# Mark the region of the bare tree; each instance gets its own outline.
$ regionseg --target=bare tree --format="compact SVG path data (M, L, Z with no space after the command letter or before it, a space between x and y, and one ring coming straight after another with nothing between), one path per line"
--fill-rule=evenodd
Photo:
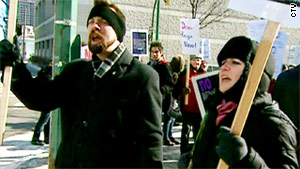
M202 12L198 14L201 14L199 18L200 24L200 28L204 28L211 24L215 22L219 22L223 19L230 16L230 11L228 8L224 8L225 4L226 4L226 0L189 0L192 7L192 18L196 18L196 16L198 13L198 8L202 6L207 8ZM210 5L208 6L206 5L205 7L204 3L210 3Z

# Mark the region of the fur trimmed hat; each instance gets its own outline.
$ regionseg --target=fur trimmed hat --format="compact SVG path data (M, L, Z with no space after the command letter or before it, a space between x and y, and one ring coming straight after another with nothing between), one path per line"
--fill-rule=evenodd
M116 33L117 37L120 42L122 42L126 32L126 29L125 20L111 9L106 3L99 3L95 5L91 10L87 20L87 24L88 26L88 21L92 18L96 16L98 16L106 20L113 28Z
M218 63L221 68L221 65L222 61L228 58L237 58L244 62L245 64L245 68L240 78L233 87L226 92L226 95L232 96L235 95L238 97L236 101L238 102L240 97L241 96L248 77L254 59L258 48L258 43L244 36L236 36L238 37L234 37L227 42L221 50L217 58ZM275 71L275 62L272 53L271 53L265 67L259 86L256 94L259 94L268 91L269 86L272 79L272 77Z

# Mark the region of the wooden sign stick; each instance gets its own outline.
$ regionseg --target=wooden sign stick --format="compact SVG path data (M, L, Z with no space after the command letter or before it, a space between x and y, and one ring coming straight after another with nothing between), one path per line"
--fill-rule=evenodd
M253 63L253 65L250 71L244 90L239 104L237 110L236 114L232 123L231 130L232 134L240 136L243 130L246 120L248 116L251 105L252 105L253 99L255 95L266 64L269 57L270 51L271 53L272 46L275 40L280 27L280 24L272 21L268 21L262 40L259 46L255 57ZM220 160L217 169L227 169L228 165L221 159Z
M189 84L190 74L190 56L189 54L187 58L186 73L186 80L185 87L188 88L189 88ZM188 105L188 95L190 94L186 94L185 96L184 103L186 105Z
M6 66L3 73L4 78L3 81L3 90L1 99L0 118L0 145L4 144L3 143L4 135L5 131L6 121L8 106L8 102L10 89L12 72L12 67L10 66ZM15 34L16 23L17 9L18 0L10 0L9 3L9 8L8 23L7 38L11 43L13 42L13 38Z

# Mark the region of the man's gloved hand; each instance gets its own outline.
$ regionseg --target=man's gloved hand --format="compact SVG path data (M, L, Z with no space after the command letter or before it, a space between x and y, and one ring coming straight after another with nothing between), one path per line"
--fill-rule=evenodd
M234 165L235 164L241 160L246 156L248 152L248 148L246 142L242 137L231 134L229 128L224 126L221 126L217 135L218 141L219 139L219 144L216 148L217 153L221 159L222 159L230 166Z
M188 93L192 93L191 92L190 88L186 87L183 87L182 89L182 93L185 95L190 94Z
M0 41L0 70L3 70L5 66L13 66L17 63L20 63L21 61L20 53L18 45L17 37L15 35L14 40L14 44L12 44L6 39Z

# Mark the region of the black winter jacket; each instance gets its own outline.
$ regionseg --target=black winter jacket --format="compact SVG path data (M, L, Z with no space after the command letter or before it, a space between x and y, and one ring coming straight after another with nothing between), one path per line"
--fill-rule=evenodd
M175 85L175 83L173 79L172 73L169 65L165 59L163 59L163 60L153 66L153 69L158 73L159 77L160 90L162 95L163 102L162 103L162 109L164 113L167 113L169 111L171 104L171 102L172 92ZM150 65L151 61L147 64Z
M270 94L265 93L256 97L250 110L242 135L246 142L249 150L248 154L238 163L234 166L228 166L231 168L299 168L298 163L296 150L299 145L297 142L296 132L298 132L295 126L283 112L278 108L278 104L272 101ZM219 127L216 126L216 118L217 116L216 105L212 105L208 108L208 112L202 122L198 137L194 148L193 157L193 168L216 168L219 160L215 147L218 145L218 141L216 137ZM221 122L219 126L225 126L230 127L235 114L232 112Z
M14 68L12 83L12 90L17 97L29 108L41 111L48 111L57 108L61 108L62 135L62 139L55 162L56 168L123 168L127 167L132 168L162 168L162 143L161 120L161 109L162 99L159 87L159 78L157 73L148 66L142 64L137 60L126 50L118 61L113 66L102 78L94 77L94 72L91 61L80 60L72 62L66 65L61 74L56 76L52 81L45 83L31 77L23 64L19 65Z

